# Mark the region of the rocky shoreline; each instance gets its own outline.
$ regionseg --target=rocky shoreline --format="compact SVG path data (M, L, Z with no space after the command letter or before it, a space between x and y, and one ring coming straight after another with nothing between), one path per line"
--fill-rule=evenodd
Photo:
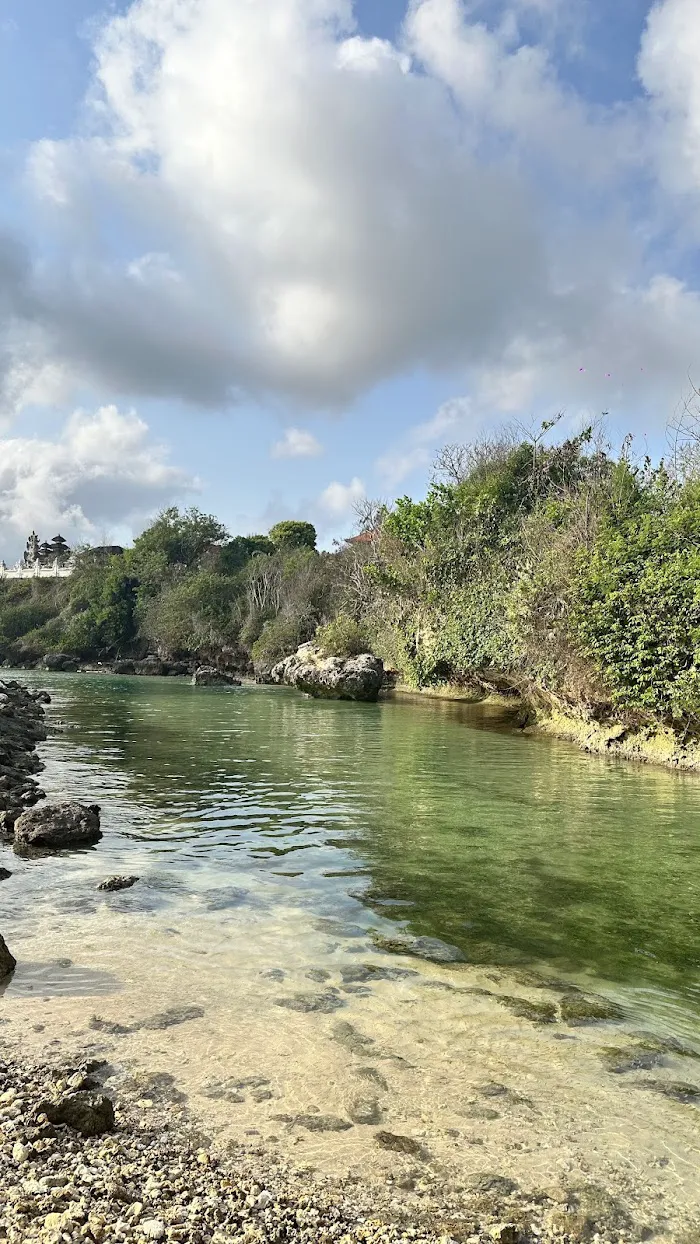
M39 1066L0 1060L0 1181L5 1197L0 1206L0 1244L112 1244L158 1240L180 1244L239 1244L266 1241L276 1244L409 1244L516 1244L594 1240L599 1244L637 1238L624 1216L587 1204L585 1193L563 1206L541 1191L529 1197L503 1176L480 1173L465 1187L456 1187L434 1199L426 1188L420 1212L402 1205L402 1190L416 1185L408 1173L412 1158L396 1145L397 1173L384 1190L364 1184L358 1178L334 1179L258 1148L233 1145L220 1152L190 1116L170 1076L130 1075L100 1060Z

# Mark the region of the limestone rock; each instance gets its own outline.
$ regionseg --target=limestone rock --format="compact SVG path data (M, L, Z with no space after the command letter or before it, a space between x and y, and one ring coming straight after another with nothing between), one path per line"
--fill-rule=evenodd
M2 936L0 934L0 980L3 980L13 972L16 966L16 961L10 952Z
M218 685L227 686L241 686L241 681L230 674L211 666L203 666L196 669L192 677L192 685L205 686L214 686Z
M270 679L273 683L290 685L316 698L326 698L376 702L384 680L384 668L381 660L369 653L347 658L325 656L312 642L301 646L296 653L280 662L271 670Z
M44 1113L52 1125L65 1124L85 1137L96 1136L114 1130L115 1120L113 1104L110 1098L100 1093L81 1091L62 1096L57 1102L45 1101L40 1103L39 1111Z
M41 805L23 813L15 823L15 845L53 850L95 844L101 837L99 807L95 805L83 805L76 802Z
M112 667L113 673L121 675L135 675L135 663L131 660L121 660L115 662Z
M57 652L46 654L43 659L43 666L48 670L62 672L75 672L78 668L79 662L77 658L68 653Z

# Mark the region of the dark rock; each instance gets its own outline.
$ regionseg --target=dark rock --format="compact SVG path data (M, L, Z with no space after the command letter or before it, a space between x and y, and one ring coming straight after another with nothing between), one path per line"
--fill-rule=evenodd
M365 701L376 701L383 684L384 670L382 660L368 653L346 658L325 656L313 643L301 645L296 653L280 662L271 671L270 682L290 685L316 698L326 698Z
M325 983L329 978L330 980L331 973L325 969L311 969L305 973L306 977L317 983Z
M45 1101L40 1103L37 1113L44 1113L53 1125L65 1125L87 1137L96 1136L113 1130L115 1125L114 1107L111 1099L104 1094L80 1091L60 1098L57 1102Z
M352 1127L352 1123L339 1117L320 1114L307 1114L287 1115L281 1114L270 1116L275 1120L303 1127L307 1130L314 1132L338 1132L348 1130Z
M518 1183L505 1176L489 1173L481 1173L470 1178L468 1184L469 1190L482 1194L490 1193L499 1196L507 1196L518 1190Z
M113 674L124 675L134 675L136 671L134 661L128 660L115 661L112 667Z
M536 1023L551 1023L556 1022L556 1007L550 1002L534 1002L523 998L494 994L494 999L502 1005L506 1006L514 1015L524 1018Z
M654 1091L679 1102L700 1105L700 1088L694 1084L676 1081L651 1080L638 1082L640 1086Z
M369 1066L353 1067L353 1069L356 1075L364 1080L370 1081L375 1084L384 1091L388 1091L388 1084L385 1078L376 1068Z
M618 1021L624 1018L624 1013L619 1006L603 998L572 994L568 994L560 1001L561 1020L571 1026L575 1026L590 1023L608 1021Z
M17 820L14 827L15 843L19 846L33 847L49 850L92 845L101 839L99 805L86 805L71 803L47 804L24 812Z
M0 980L4 979L14 971L16 966L16 961L10 952L2 936L0 934Z
M0 866L0 881L8 879L12 876L12 872Z
M160 658L153 655L149 655L143 659L134 663L134 672L139 675L150 676L162 676L164 672L164 665Z
M421 1155L421 1146L418 1141L406 1136L391 1133L387 1131L381 1131L376 1133L374 1139L385 1150L416 1156Z
M338 1021L333 1025L332 1032L333 1039L342 1045L350 1052L367 1057L374 1056L367 1048L374 1044L374 1039L363 1035L356 1030L353 1025L345 1021Z
M46 654L43 659L43 666L48 670L62 672L73 672L77 671L79 664L79 660L74 656L67 653L57 652Z
M344 1001L337 993L329 991L324 993L297 993L293 996L275 999L275 1005L295 1011L308 1013L313 1012L330 1013L345 1005Z
M192 685L199 686L241 686L241 681L228 673L210 666L205 666L197 668L192 676Z
M98 885L97 890L110 892L124 890L132 887L141 879L137 876L120 876L116 875L109 878Z
M47 704L51 704L51 696L45 690L29 691L30 696L36 703Z
M200 1005L185 1005L180 1007L170 1008L166 1011L152 1016L138 1024L139 1029L156 1030L164 1029L197 1019L202 1018L206 1012Z
M382 1121L383 1112L376 1097L361 1095L357 1095L350 1100L347 1109L348 1116L355 1124L370 1125L377 1125Z
M466 961L465 954L457 947L446 943L437 938L424 936L414 938L408 935L398 935L392 938L388 938L378 934L373 937L374 945L379 949L393 953L408 954L428 961L440 963L457 963Z
M657 1048L650 1048L643 1043L625 1048L607 1047L600 1050L600 1055L607 1070L613 1074L622 1074L636 1070L650 1070L664 1062L664 1053Z

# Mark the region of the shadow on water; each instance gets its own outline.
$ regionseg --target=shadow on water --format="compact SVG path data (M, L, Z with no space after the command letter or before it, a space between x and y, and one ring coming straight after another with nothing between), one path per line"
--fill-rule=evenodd
M51 714L65 724L47 743L47 789L101 802L107 834L99 857L128 864L130 851L172 881L162 901L175 905L197 896L196 910L214 913L260 898L246 893L249 879L270 887L276 901L306 905L310 920L337 912L341 918L385 923L457 944L472 962L542 964L557 973L586 973L613 984L665 993L692 1010L700 1003L700 779L584 755L571 745L520 737L502 711L457 702L400 698L373 705L310 701L287 690L245 687L237 691L195 688L176 680L36 674L22 676L53 691ZM81 863L74 859L65 877L79 888ZM41 886L29 863L18 884ZM290 856L288 873L279 865Z

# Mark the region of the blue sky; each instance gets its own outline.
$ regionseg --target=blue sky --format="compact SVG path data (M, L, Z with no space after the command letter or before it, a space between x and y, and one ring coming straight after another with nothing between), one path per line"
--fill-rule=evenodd
M183 7L176 22L164 1L0 0L0 397L0 555L16 556L27 525L62 528L73 539L129 538L160 505L177 500L217 512L235 531L258 530L289 514L312 518L326 544L351 530L356 498L424 492L436 449L516 419L526 427L562 409L567 429L606 411L613 440L632 430L640 450L665 451L667 421L700 371L700 309L697 256L700 197L700 92L695 86L700 14L694 0L616 0L567 0L413 0L356 0L331 0L200 0Z

